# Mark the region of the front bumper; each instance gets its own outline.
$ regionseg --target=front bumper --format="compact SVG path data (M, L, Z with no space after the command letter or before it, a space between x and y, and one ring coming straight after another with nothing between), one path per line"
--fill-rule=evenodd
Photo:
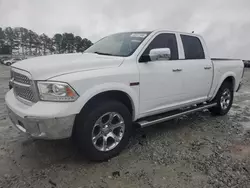
M15 127L22 132L26 133L30 135L35 138L46 139L60 139L67 138L71 136L75 118L75 114L60 114L63 110L62 107L68 107L59 103L52 103L55 105L51 105L51 103L41 102L38 104L34 104L33 106L29 106L20 102L20 101L16 99L11 89L6 95L5 99L8 111L8 115ZM35 106L39 104L39 108Z

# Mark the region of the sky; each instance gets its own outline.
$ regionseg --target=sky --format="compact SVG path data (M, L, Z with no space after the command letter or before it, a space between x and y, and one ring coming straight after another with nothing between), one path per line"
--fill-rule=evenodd
M86 37L94 42L99 39L109 34L124 31L164 29L198 33L204 37L212 57L220 57L250 59L250 0L153 0L0 0L0 27L24 27L32 30L40 34L45 33L51 37L56 33L71 32L82 37Z

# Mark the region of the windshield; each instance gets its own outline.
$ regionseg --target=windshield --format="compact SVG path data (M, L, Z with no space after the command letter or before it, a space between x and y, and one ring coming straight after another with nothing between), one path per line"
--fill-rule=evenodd
M120 33L111 35L104 38L100 40L93 45L84 52L89 53L96 53L100 55L122 56L124 57L132 55L133 53L147 36L151 33L149 32L127 32L125 33Z

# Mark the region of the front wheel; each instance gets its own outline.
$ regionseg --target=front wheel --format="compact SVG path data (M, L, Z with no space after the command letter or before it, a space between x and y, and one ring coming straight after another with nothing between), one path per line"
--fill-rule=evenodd
M103 161L111 158L119 154L126 146L128 142L132 126L132 117L129 111L125 105L117 101L109 100L107 101L98 103L88 108L88 111L84 111L79 114L76 120L75 130L74 135L78 145L84 155L89 159L95 161Z
M214 100L217 104L216 106L209 109L212 114L217 115L223 115L227 114L231 107L233 102L233 98L234 96L232 84L231 84L228 82L224 82L218 92Z
M6 65L9 66L12 64L9 62L7 62Z

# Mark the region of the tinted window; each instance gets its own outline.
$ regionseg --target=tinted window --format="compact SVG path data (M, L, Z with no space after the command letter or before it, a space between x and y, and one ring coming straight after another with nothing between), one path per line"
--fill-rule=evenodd
M201 43L199 39L199 38L191 36L185 35L181 35L181 37L184 49L185 55L185 59L205 59L204 51Z
M176 38L175 34L163 33L164 34L160 34L154 38L152 42L148 45L147 49L144 51L143 55L148 55L151 49L162 48L170 48L171 52L171 60L177 60L178 58L178 50Z

